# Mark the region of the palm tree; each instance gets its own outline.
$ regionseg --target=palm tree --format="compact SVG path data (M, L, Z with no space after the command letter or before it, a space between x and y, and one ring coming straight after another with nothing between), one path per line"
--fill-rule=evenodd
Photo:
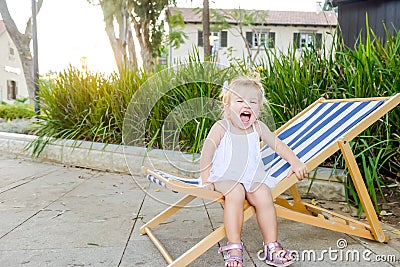
M210 32L210 22L209 5L209 1L207 0L203 0L203 18L202 16L203 22L203 41L204 53L204 57L205 59L210 57L211 55L211 48L209 40Z

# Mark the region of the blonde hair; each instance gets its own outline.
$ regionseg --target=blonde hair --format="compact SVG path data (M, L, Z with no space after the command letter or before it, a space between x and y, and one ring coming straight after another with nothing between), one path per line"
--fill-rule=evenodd
M250 89L254 89L258 91L258 98L260 106L267 102L264 96L264 90L259 78L258 77L240 76L238 77L233 79L230 84L226 86L224 85L220 96L222 101L224 105L229 105L233 94L234 95L235 95L239 89L244 87ZM228 119L228 115L224 112L224 117Z

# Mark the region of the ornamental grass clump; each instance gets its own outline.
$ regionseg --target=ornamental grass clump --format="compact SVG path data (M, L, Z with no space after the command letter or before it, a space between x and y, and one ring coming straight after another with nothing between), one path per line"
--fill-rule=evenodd
M75 141L82 140L95 142L119 144L122 142L122 127L125 110L132 96L137 89L146 77L145 73L138 74L128 71L120 76L114 75L107 77L102 74L95 74L84 72L72 67L60 73L55 79L41 83L39 96L41 113L39 117L37 139L31 143L29 147L33 147L33 155L39 155L47 143L52 139L71 139Z

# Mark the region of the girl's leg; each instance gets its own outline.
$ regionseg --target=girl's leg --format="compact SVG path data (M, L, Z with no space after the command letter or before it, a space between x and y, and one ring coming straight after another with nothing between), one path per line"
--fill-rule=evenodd
M243 185L234 181L220 181L214 183L215 187L215 190L221 192L225 196L224 211L224 225L225 225L228 242L233 243L241 243L241 233L243 222L243 206L245 198L245 191Z
M249 192L246 192L246 197L250 204L254 206L256 210L256 215L257 221L259 226L265 243L276 242L277 240L277 218L275 208L272 197L271 193L270 188L263 184L257 184L253 185L254 191L250 190Z
M275 246L274 253L282 249L279 243L276 243L278 239L277 219L276 212L270 188L264 184L257 184L253 186L254 190L249 191L251 192L246 192L246 197L250 204L254 206L256 211L256 216L258 224L262 233L263 239L264 244L279 244L279 246ZM277 261L282 262L284 267L293 263L293 257L289 254L284 254L284 258Z
M243 185L234 181L220 181L214 183L215 190L220 192L225 195L224 212L224 223L226 231L227 239L230 244L241 244L241 234L243 222L243 206L245 198L245 191ZM232 250L228 253L233 256L238 256L242 257L242 251L238 250ZM233 266L237 266L239 267L244 266L238 261L228 262L229 267Z

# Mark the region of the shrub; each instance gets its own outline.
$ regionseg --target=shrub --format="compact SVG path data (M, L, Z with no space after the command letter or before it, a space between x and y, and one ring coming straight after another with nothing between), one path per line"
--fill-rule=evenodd
M36 114L32 105L28 104L17 103L13 104L0 104L0 118L6 119L7 120L11 120L19 118L31 118L35 116Z
M127 71L120 76L114 74L109 77L99 74L84 73L75 68L71 67L57 75L56 79L40 83L40 92L39 96L41 105L41 114L37 132L38 138L32 143L34 155L38 155L51 138L55 138L79 140L84 140L96 142L120 144L122 141L122 128L125 111L133 94L143 81L147 79L146 72L136 73Z

